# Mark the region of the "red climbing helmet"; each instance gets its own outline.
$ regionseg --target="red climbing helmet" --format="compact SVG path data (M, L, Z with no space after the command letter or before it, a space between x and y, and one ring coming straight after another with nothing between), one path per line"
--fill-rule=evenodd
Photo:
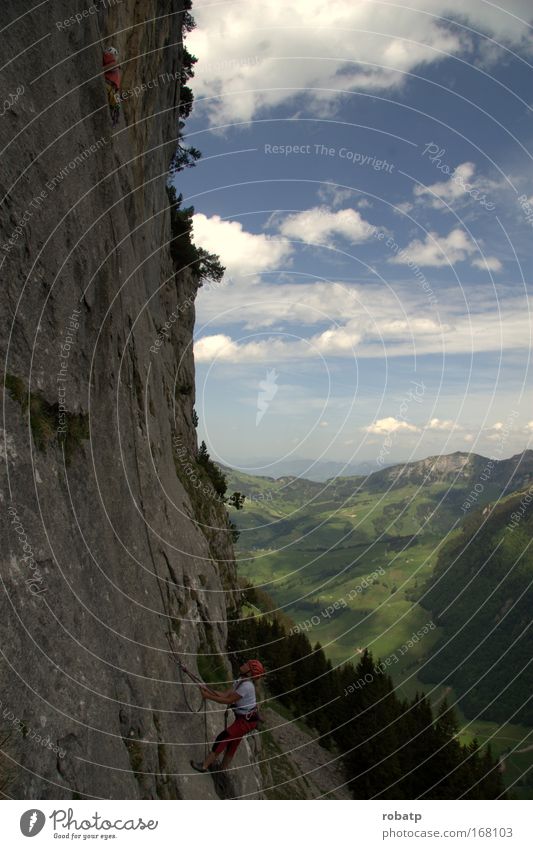
M251 677L254 679L264 676L266 671L263 665L260 661L256 659L248 660L249 671L250 669Z

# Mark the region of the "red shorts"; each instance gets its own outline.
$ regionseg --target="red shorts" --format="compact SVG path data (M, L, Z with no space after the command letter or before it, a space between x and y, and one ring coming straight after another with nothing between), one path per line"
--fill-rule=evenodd
M245 716L237 716L232 724L218 735L212 748L212 751L218 754L226 748L229 755L233 757L243 737L249 732L253 730L257 727L257 720L247 720Z

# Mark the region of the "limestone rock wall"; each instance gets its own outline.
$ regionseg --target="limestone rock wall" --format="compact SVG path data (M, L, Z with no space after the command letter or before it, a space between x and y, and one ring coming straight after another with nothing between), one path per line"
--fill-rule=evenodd
M0 341L4 371L1 504L2 543L0 621L0 727L11 733L5 749L11 779L6 794L14 798L220 798L212 777L190 773L189 758L203 755L203 714L189 712L164 633L173 627L186 661L195 672L225 652L227 607L233 599L235 570L224 509L206 495L199 499L176 462L175 440L195 459L193 330L196 284L188 272L176 274L169 251L170 223L165 181L176 138L181 52L182 0L108 0L90 14L85 0L53 0L23 13L17 0L3 0L3 55L11 60L2 72L2 91L16 96L0 120L0 278L1 282ZM101 69L102 43L119 47L126 89L144 85L144 91L127 99L117 131L112 130ZM260 795L259 772L244 745L224 795ZM179 316L158 348L154 342L175 310ZM208 712L208 736L221 727L221 712ZM60 437L55 426L64 406L69 437ZM189 690L189 703L198 705L198 693Z

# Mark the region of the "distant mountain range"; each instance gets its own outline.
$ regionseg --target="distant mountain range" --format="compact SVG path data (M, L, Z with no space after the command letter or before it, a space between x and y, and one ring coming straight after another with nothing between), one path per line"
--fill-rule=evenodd
M501 460L493 460L474 453L457 452L447 455L432 456L423 460L395 465L371 474L367 486L379 489L385 486L403 486L407 484L421 485L426 482L464 482L469 480L473 482L497 484L510 492L515 491L528 485L533 478L533 450L527 450L510 458Z
M267 475L221 466L230 478L249 483L253 491L256 480L275 482L281 485L300 482L303 486L314 483L327 483L331 486L339 487L340 491L347 490L354 485L359 488L375 491L412 485L420 486L426 483L459 483L463 485L468 481L485 485L496 484L504 491L512 492L528 486L533 479L533 450L526 451L503 460L491 459L474 453L456 452L446 455L436 455L420 460L391 465L377 469L362 465L349 467L333 462L294 461L295 468L301 466L301 471L285 472L280 475L276 474L275 464L269 469L273 474Z
M388 657L430 617L439 626L416 654L413 649L393 670L397 678L415 675L418 682L453 688L467 716L503 721L515 711L520 721L533 724L533 701L527 701L533 674L528 663L533 647L529 625L533 620L533 557L529 550L533 529L529 503L533 503L533 450L499 461L471 453L457 452L393 466L365 475L334 477L323 483L288 474L279 478L254 476L227 469L229 489L246 494L244 510L231 512L241 534L238 545L239 571L256 585L267 589L278 606L296 622L312 622L312 637L322 642L328 655L337 662L352 657L358 646L369 646L376 656ZM510 531L510 524L519 515L519 527Z
M335 461L300 459L274 461L269 459L249 461L238 468L220 464L226 472L272 480L299 478L315 482L323 483L334 478L352 478L356 477L371 478L371 486L378 487L400 479L414 483L421 483L428 474L435 480L449 481L456 476L461 479L473 478L482 473L487 463L494 462L494 468L488 467L489 477L500 482L506 476L511 480L511 490L519 488L518 480L528 481L528 475L533 477L533 450L527 450L510 458L491 461L486 457L474 453L456 452L445 455L436 455L420 460L402 462L380 466L376 463L366 462L355 464L345 464ZM515 478L517 471L521 477Z
M303 477L311 481L323 482L338 475L343 477L361 475L367 475L379 469L378 463L365 462L350 464L329 460L322 460L300 459L296 458L291 460L256 460L244 463L239 467L234 467L236 471L253 476L262 476L274 479L286 476ZM224 468L229 469L229 467L219 464Z

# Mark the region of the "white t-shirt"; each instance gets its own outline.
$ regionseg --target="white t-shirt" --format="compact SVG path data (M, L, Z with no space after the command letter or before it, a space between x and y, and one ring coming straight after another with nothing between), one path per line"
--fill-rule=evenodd
M245 714L256 708L256 696L254 684L248 679L237 679L233 684L234 691L239 693L241 697L239 701L235 702L232 706L235 712L241 714Z

